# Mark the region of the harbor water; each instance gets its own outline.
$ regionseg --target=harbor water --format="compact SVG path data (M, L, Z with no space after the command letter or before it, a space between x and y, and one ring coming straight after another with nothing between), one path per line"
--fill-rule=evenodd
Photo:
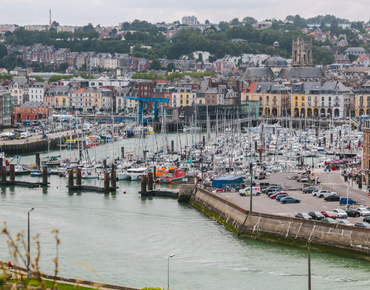
M39 188L5 187L0 188L0 222L7 221L7 227L13 235L23 230L27 230L27 213L32 207L36 209L31 214L31 229L32 237L40 232L41 252L41 271L52 273L54 268L53 259L56 254L55 240L50 231L55 228L59 230L60 245L59 252L59 275L136 287L167 287L168 269L169 265L170 289L305 289L307 285L307 250L254 240L239 238L225 228L188 205L182 204L171 198L141 198L139 194L140 182L122 181L116 183L119 188L116 194L108 194L85 192L67 193L65 177L49 176L50 186L46 189ZM312 274L312 289L341 289L350 287L360 289L370 288L370 266L369 262L322 253L312 252L311 256ZM128 150L135 148L135 139L97 147L96 151L97 159L108 156L114 145L117 157L121 145ZM7 237L0 235L0 259L5 260L11 259L6 243ZM22 163L34 163L34 155L22 157ZM36 242L31 240L31 254L34 258L36 252ZM29 176L16 176L17 180L38 180ZM100 180L83 181L83 184L103 184ZM62 151L62 157L77 155L72 151ZM90 157L95 155L95 147L89 150ZM147 141L155 143L155 137L150 136ZM167 259L172 254L176 254L173 258ZM45 152L41 157L49 155Z

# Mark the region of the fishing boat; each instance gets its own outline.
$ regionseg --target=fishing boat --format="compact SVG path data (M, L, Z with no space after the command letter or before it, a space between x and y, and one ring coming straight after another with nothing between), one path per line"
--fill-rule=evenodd
M62 156L59 155L57 156L49 156L42 158L45 159L41 161L42 164L48 166L59 166L61 161L60 160L59 158Z
M159 183L176 183L183 182L185 177L185 173L183 169L174 167L171 167L167 174L159 178Z

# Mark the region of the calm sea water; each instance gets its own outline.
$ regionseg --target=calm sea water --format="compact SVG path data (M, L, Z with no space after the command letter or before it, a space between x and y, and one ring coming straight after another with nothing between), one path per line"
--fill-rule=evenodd
M170 260L170 289L307 289L307 250L252 240L238 238L223 227L196 210L173 199L165 198L141 198L138 192L140 186L139 182L118 181L119 190L116 195L86 192L70 193L66 190L66 179L51 175L49 189L7 188L0 188L0 222L7 221L8 229L14 234L27 228L27 213L31 207L36 208L31 214L31 234L40 233L41 249L41 270L50 273L54 270L52 261L56 253L55 241L50 231L55 228L59 229L61 242L59 251L60 261L60 275L137 287L155 286L163 288L167 287L168 264L168 255L175 254ZM370 287L370 263L329 254L312 252L312 289L342 289L350 287L364 289ZM10 259L6 243L6 237L2 235L0 239L0 259ZM112 144L96 148L98 157L106 155L113 148ZM118 145L130 148L135 145L135 140L123 140ZM22 158L24 163L34 162L34 155ZM31 241L31 255L36 255L35 242ZM82 182L101 185L101 181L91 180ZM22 180L37 180L30 177L16 177ZM63 152L64 156L75 154ZM91 155L96 149L90 149Z

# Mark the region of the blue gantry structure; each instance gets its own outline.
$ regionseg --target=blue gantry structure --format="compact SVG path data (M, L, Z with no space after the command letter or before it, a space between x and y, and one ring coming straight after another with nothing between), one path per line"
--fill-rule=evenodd
M134 100L139 102L139 123L141 123L143 119L143 103L146 102L154 102L154 120L157 120L158 118L158 103L168 103L169 101L169 99L163 98L143 97L133 97L127 96L123 98L125 99Z

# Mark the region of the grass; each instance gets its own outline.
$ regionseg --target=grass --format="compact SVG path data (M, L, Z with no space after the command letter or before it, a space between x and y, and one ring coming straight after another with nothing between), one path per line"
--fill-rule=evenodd
M77 289L82 290L86 290L97 289L99 288L89 287L79 286L74 284L62 283L57 282L56 285L56 289L63 290L75 290ZM33 278L27 281L27 285L33 287L38 287L39 285L39 281ZM49 280L44 280L45 285L48 289L52 289L53 285L53 281ZM20 280L11 279L10 281L11 283L15 283L22 284L22 281Z

